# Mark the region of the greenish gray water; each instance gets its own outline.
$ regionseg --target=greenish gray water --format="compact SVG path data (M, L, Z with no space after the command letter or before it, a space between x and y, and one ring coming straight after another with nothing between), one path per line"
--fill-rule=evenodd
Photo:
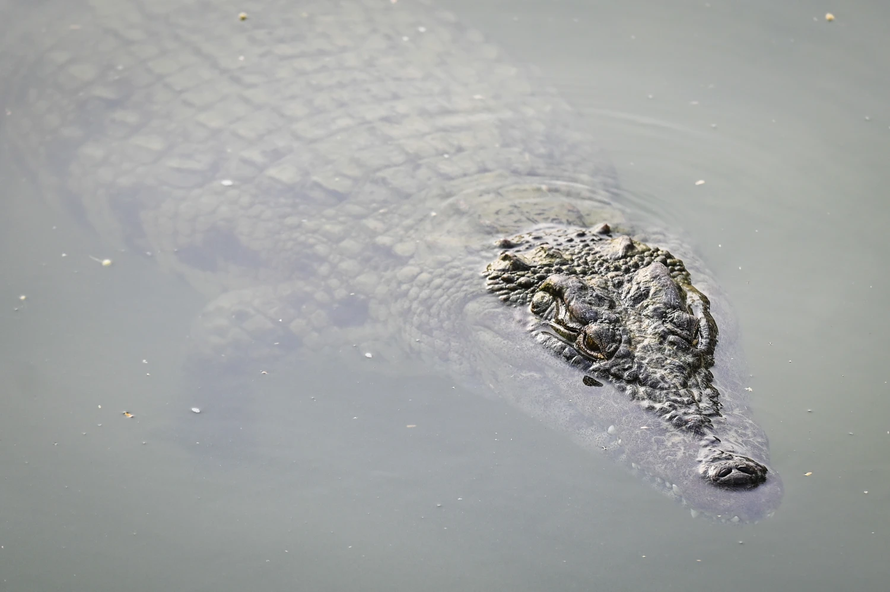
M46 206L5 167L0 226L0 336L3 412L0 416L0 590L308 589L633 590L886 589L890 528L890 410L883 338L888 332L886 272L890 135L884 28L890 9L879 3L848 2L830 24L817 3L712 3L458 2L444 3L520 61L531 62L581 113L618 168L625 191L693 245L719 278L737 310L749 361L756 415L771 437L773 464L785 481L786 497L772 520L736 528L699 520L612 465L497 402L479 398L413 366L396 375L344 360L327 368L297 367L277 376L249 419L250 453L245 459L171 441L185 421L215 422L212 412L194 416L181 390L177 367L182 339L203 301L180 281L156 272L149 257L109 251L90 233ZM89 257L115 259L105 268Z

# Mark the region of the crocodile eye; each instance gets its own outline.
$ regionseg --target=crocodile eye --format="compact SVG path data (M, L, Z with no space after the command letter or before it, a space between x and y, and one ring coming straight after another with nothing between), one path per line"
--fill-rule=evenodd
M581 332L578 337L575 343L578 350L590 358L602 360L607 359L607 357L601 345L598 341L593 332L588 329Z
M586 349L592 352L600 352L600 347L591 333L585 333L583 342Z
M618 349L620 342L612 328L601 324L587 325L579 334L575 342L575 347L589 358L601 360L606 360L612 358Z

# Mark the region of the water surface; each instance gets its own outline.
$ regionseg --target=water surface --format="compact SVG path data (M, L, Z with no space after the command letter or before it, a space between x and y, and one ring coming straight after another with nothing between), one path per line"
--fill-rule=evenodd
M689 242L717 276L736 308L749 362L756 416L771 437L773 464L785 481L785 499L773 519L737 528L700 520L604 459L590 454L503 404L477 396L416 366L384 371L371 361L296 366L268 378L263 397L234 427L246 431L240 455L183 440L183 425L233 426L208 408L198 415L178 373L182 342L203 300L179 279L161 274L143 253L114 252L63 212L50 208L5 158L0 204L0 358L3 410L0 419L0 590L23 590L434 589L787 590L887 588L890 527L890 411L885 336L890 333L887 297L890 113L884 28L890 8L881 2L852 1L836 8L834 22L824 20L825 6L808 2L630 2L441 1L520 62L529 62L579 110L579 122L608 150L628 197Z

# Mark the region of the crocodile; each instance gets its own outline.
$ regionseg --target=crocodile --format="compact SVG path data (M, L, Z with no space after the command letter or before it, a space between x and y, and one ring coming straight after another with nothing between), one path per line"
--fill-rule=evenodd
M300 355L373 355L379 361L411 361L506 400L590 450L609 455L696 512L734 521L755 521L774 512L782 497L781 479L770 467L767 436L752 419L742 377L744 369L730 308L705 267L677 237L633 220L611 166L569 105L480 34L424 0L256 0L240 3L200 0L84 0L59 6L43 3L0 5L16 27L5 36L0 64L4 164L26 174L51 204L94 229L112 246L152 256L162 270L179 275L206 296L208 303L190 330L184 365L199 379L256 372L257 365Z

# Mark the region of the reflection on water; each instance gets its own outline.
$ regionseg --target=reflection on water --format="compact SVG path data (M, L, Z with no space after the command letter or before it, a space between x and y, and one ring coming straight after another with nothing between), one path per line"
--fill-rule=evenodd
M831 24L805 3L727 5L700 3L597 6L582 2L451 2L454 10L523 61L530 61L583 113L580 121L608 149L629 196L693 244L718 276L736 307L748 355L757 416L771 437L774 463L785 479L786 499L773 520L736 529L696 520L613 465L572 445L512 410L410 367L405 377L375 371L374 361L293 367L271 376L240 422L205 409L195 415L177 372L183 337L203 300L179 280L156 272L150 257L110 251L91 233L42 203L4 154L0 231L0 367L4 405L0 420L0 589L242 589L247 587L319 589L651 589L654 585L701 590L729 580L737 590L836 588L853 581L857 590L881 590L887 577L890 415L882 336L890 332L885 308L888 210L883 201L890 177L883 164L890 147L890 113L884 100L890 90L879 60L890 52L880 26L890 16L882 3L850 2ZM238 431L239 454L182 440L191 421ZM115 261L105 268L89 257Z

